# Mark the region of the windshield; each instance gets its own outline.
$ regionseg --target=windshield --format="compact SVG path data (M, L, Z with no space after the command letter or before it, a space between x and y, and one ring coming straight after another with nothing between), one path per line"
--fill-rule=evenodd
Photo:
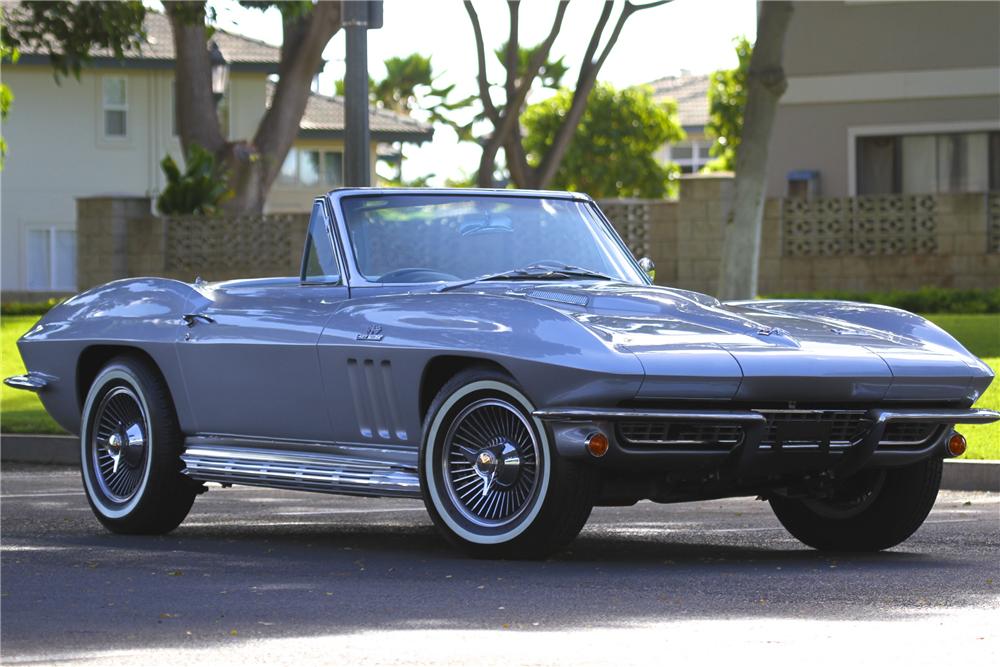
M471 195L400 194L344 197L341 204L359 270L369 281L391 283L465 280L487 274L506 272L541 263L563 265L605 275L617 280L639 284L646 282L634 261L588 203L566 199L534 197Z

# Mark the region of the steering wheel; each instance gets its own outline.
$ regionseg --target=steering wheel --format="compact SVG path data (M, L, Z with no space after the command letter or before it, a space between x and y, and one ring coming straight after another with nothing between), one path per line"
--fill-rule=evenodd
M448 282L460 280L457 276L432 269L416 267L408 267L394 270L382 275L378 281L382 283L418 283L444 281Z

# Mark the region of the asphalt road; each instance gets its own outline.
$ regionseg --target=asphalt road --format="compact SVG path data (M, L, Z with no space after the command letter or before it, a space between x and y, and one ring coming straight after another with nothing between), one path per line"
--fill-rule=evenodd
M192 664L530 664L664 664L681 660L712 664L874 664L873 654L900 664L996 664L1000 647L1000 495L943 491L926 525L903 546L878 555L823 555L801 546L783 531L765 503L744 499L666 506L645 503L629 508L599 508L571 549L546 562L499 562L466 560L443 545L419 502L360 499L243 488L215 489L200 497L186 523L166 537L123 537L106 533L91 515L75 470L6 466L0 479L2 568L0 586L0 660L6 665L33 663Z

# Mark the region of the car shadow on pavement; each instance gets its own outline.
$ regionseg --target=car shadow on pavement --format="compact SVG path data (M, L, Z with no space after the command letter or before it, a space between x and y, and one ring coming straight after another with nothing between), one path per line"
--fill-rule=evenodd
M562 550L545 559L506 560L472 559L446 542L431 525L382 525L346 524L335 521L279 524L247 522L243 524L182 526L169 535L160 537L131 537L108 534L98 530L93 537L84 539L89 545L159 552L166 548L240 559L249 554L278 556L287 562L321 560L356 559L360 554L387 559L404 558L429 563L462 561L475 568L476 564L505 563L560 565L598 565L605 569L643 565L702 565L744 563L784 565L827 565L834 562L875 567L887 565L901 569L947 567L953 563L949 559L900 546L893 550L874 553L846 553L820 552L798 544L780 532L759 533L751 529L744 534L732 528L728 540L698 535L694 530L673 534L668 531L655 537L631 534L604 535L600 530L586 531ZM740 544L731 544L733 534L739 537Z

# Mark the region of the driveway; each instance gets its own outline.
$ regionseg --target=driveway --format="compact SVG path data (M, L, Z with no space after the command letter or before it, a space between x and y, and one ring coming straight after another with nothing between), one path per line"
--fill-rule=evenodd
M92 516L73 469L5 466L2 477L2 583L0 587L0 657L7 665L31 662L107 663L148 665L281 663L322 664L665 664L679 660L759 662L794 661L803 665L869 663L873 651L901 664L990 663L997 659L1000 629L1000 495L943 491L927 523L912 539L890 552L870 555L825 555L806 549L787 535L762 501L739 499L670 506L643 503L629 508L599 508L569 550L546 562L473 561L454 553L438 538L420 502L350 498L247 488L213 489L199 498L185 524L165 537L124 537L105 532Z

